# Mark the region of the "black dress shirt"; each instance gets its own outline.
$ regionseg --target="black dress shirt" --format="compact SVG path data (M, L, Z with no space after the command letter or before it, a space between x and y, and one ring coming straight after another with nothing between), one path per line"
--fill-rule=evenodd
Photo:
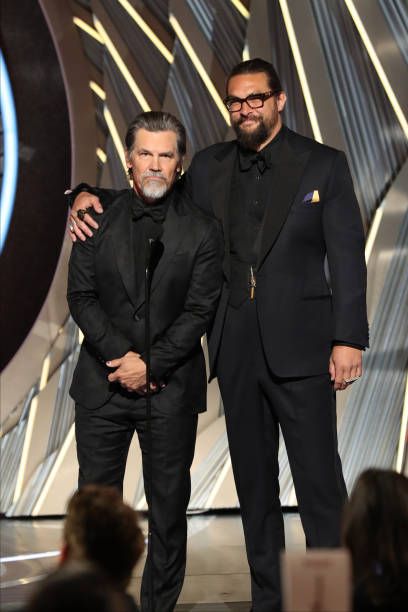
M255 274L261 235L261 229L266 207L273 204L273 170L278 159L285 128L282 128L275 138L263 149L258 152L237 147L237 157L232 182L230 205L230 247L231 269L230 294L229 304L238 308L250 295L250 288L251 270Z
M133 195L131 207L133 253L136 260L135 270L136 278L136 287L141 288L144 281L147 245L149 239L159 239L163 233L163 229L162 225L165 219L168 208L172 200L172 192L152 205L142 201L133 190Z

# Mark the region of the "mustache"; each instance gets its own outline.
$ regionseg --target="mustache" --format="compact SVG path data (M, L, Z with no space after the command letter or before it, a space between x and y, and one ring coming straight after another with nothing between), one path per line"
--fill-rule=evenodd
M250 119L259 123L262 121L262 117L257 116L255 115L249 114L245 116L239 116L241 117L237 120L236 125L240 125L245 121L248 119Z
M160 171L147 171L141 174L142 178L143 179L151 177L160 178L164 180L166 180L165 175Z

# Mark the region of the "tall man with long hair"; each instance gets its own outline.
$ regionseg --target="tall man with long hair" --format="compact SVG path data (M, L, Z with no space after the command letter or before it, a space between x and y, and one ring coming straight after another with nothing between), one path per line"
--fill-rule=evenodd
M195 155L186 175L186 188L195 205L222 222L226 247L223 260L224 286L209 340L211 376L217 376L223 400L232 464L241 510L251 576L253 612L271 612L280 608L279 552L284 546L284 529L279 497L279 475L278 454L280 425L286 445L307 545L317 547L339 546L341 508L347 496L337 444L335 391L344 389L362 375L362 350L369 344L366 310L366 270L364 256L364 232L348 166L344 153L297 134L283 125L281 114L287 100L274 66L259 58L238 64L228 76L225 102L237 140L213 145ZM73 237L83 239L90 229L76 217L78 209L92 206L101 209L95 196L103 192L87 188L91 193L80 194L72 209ZM326 257L331 278L325 275Z

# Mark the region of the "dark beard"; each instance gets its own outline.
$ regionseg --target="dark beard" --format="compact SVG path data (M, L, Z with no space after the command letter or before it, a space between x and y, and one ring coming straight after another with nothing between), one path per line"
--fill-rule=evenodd
M240 123L233 125L233 128L236 134L238 141L242 147L253 150L257 150L261 144L265 142L269 136L271 130L267 126L263 120L261 120L255 129L250 132L241 129Z

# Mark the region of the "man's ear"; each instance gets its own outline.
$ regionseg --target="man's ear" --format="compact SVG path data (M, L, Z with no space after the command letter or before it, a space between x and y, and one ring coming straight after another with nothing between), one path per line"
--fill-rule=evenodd
M129 153L126 149L125 154L125 159L129 181L133 181L133 168Z
M125 160L127 168L130 169L132 168L132 164L129 151L127 150L125 150Z
M183 165L184 157L181 157L179 160L176 170L177 177L179 178L183 173Z
M277 102L278 111L281 112L283 111L285 106L287 97L286 98L286 93L283 91L281 91L277 96L276 98Z

